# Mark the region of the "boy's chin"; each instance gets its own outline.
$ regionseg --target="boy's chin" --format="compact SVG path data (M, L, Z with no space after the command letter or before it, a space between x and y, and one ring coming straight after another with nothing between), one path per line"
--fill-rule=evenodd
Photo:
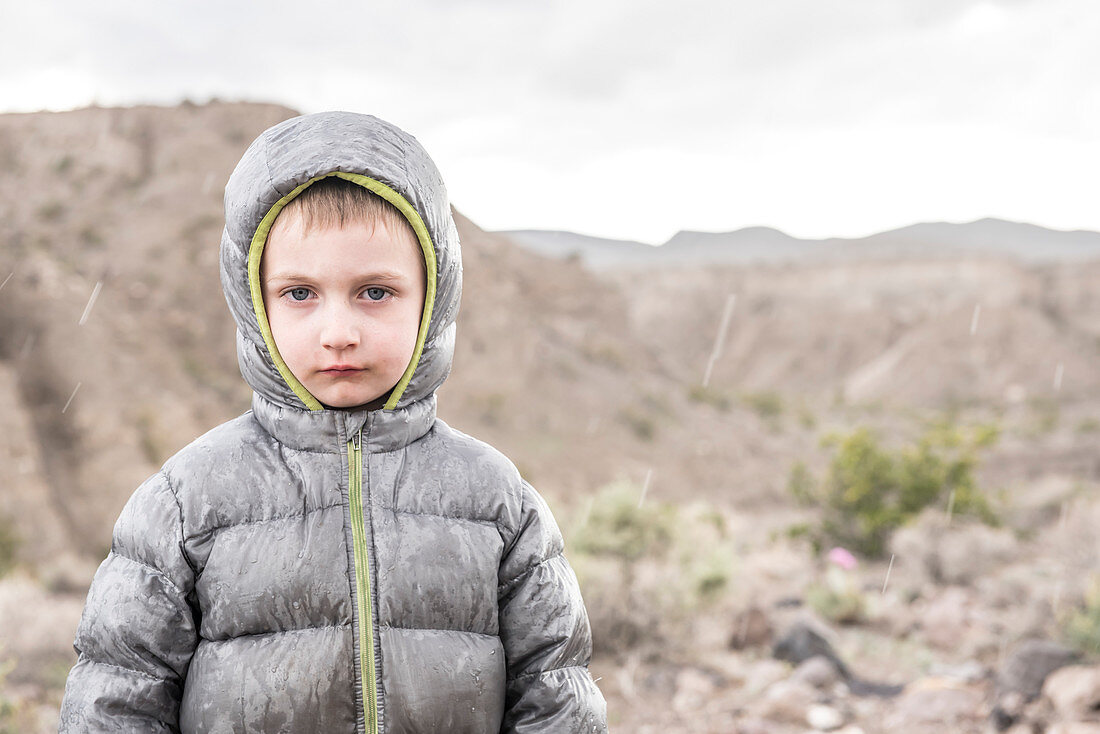
M342 410L374 410L381 409L392 391L392 389L382 395L363 402L363 396L334 396L318 397L319 401L325 409Z

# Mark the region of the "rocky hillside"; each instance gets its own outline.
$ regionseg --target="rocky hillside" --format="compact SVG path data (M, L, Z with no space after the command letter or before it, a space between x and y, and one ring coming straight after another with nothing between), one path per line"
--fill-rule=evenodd
M800 731L832 722L851 731L980 731L997 707L1014 706L995 679L1024 638L1063 643L1065 610L1089 609L1087 591L1099 564L1089 532L1100 509L1100 261L1046 262L965 252L916 257L910 249L888 258L594 270L518 247L507 235L485 231L456 212L464 249L465 285L454 371L440 393L440 414L450 424L499 446L549 498L574 548L597 636L596 674L610 699L617 728L630 731ZM111 525L132 490L175 451L209 428L248 409L249 392L237 370L232 327L216 273L222 188L237 159L256 133L294 112L275 105L211 104L0 116L0 409L7 422L0 447L0 730L49 731L71 656L71 641L89 579L108 548ZM906 447L936 422L992 428L997 438L973 459L974 482L994 500L1002 527L942 522L947 500L891 538L890 556L863 559L847 578L864 605L854 620L830 615L818 592L830 566L805 544L786 539L788 526L817 518L787 492L797 466L821 478L837 455L822 437L867 426L887 445ZM858 675L907 686L903 694L863 697L858 683L827 666L794 675L802 661L773 656L773 647L796 624L811 624ZM1036 695L1012 716L1046 727L1067 705ZM613 558L593 538L637 531L645 542ZM956 708L929 720L923 702L938 695Z

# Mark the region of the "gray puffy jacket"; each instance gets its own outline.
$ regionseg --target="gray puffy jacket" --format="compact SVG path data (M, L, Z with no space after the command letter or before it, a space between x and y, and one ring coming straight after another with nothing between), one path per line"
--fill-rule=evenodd
M268 130L250 146L228 182L221 259L222 284L236 324L240 370L255 392L251 411L212 430L176 454L135 492L115 526L111 551L96 573L74 643L80 657L68 679L61 715L62 732L434 732L606 732L606 704L587 671L591 646L587 616L554 519L546 505L502 454L436 419L435 391L450 371L461 285L460 248L444 186L434 165L414 138L372 116L326 112L288 120ZM324 409L288 372L272 343L261 296L252 289L267 231L279 209L317 176L349 177L390 200L410 219L425 254L428 276L425 318L411 365L381 411Z

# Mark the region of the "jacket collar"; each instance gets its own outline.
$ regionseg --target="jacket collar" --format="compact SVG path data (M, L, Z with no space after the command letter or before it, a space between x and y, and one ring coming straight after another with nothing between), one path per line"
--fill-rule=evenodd
M349 439L362 429L362 448L368 452L377 453L398 450L419 439L430 430L436 420L436 400L434 394L403 407L391 411L358 409L328 409L317 411L285 406L271 400L258 392L253 392L252 413L263 428L278 441L291 449L324 453L344 453Z

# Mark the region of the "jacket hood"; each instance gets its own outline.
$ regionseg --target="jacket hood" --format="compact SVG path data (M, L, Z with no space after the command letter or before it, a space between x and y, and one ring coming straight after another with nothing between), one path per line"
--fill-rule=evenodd
M389 123L368 115L345 112L326 112L292 118L267 129L248 147L229 179L225 192L225 226L221 242L220 274L224 293L237 327L237 355L242 375L254 391L283 412L287 410L321 412L325 409L288 370L271 337L259 282L259 263L268 233L281 208L311 184L328 176L338 176L367 187L394 205L410 222L424 253L427 277L424 311L412 360L384 406L385 411L401 410L432 397L449 373L452 361L462 278L460 246L445 187L434 163L416 139Z

